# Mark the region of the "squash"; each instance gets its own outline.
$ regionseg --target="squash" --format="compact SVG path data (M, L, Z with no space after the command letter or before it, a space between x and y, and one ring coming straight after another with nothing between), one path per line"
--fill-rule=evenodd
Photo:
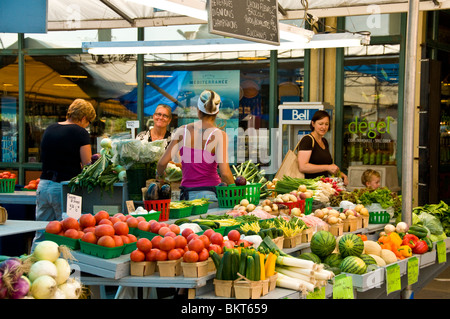
M367 254L371 254L375 255L380 256L382 248L381 247L377 242L371 240L367 240L365 241L364 242L364 253Z
M375 260L377 264L377 265L381 267L386 266L386 263L380 256L372 254L367 254L370 256L375 259Z
M396 257L395 253L390 250L386 249L382 249L381 252L380 257L385 261L387 265L393 263L397 261L397 257Z

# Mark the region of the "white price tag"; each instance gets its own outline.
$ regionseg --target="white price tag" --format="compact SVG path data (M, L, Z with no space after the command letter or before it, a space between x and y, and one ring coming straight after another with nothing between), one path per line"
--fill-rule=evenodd
M81 215L82 205L82 197L77 195L69 194L67 194L67 202L66 211L69 217L72 217L78 220L79 219Z
M139 128L139 121L126 121L126 127L130 129L135 128Z

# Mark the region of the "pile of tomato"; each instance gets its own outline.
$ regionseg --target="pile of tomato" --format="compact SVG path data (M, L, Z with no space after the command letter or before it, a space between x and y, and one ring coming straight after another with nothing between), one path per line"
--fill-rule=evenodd
M40 178L38 178L34 180L30 180L27 185L24 186L25 189L32 190L37 190L38 184L39 186Z
M9 172L11 171L5 171L1 173L0 174L0 179L16 179L16 174L14 173Z

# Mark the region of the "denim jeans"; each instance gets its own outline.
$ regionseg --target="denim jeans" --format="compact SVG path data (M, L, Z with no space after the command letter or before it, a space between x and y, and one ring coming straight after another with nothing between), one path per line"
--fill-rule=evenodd
M62 212L62 187L61 183L50 181L52 180L40 180L36 193L36 221L44 221L61 220L63 219ZM33 243L37 241L41 241L44 239L43 235L43 231L37 231Z

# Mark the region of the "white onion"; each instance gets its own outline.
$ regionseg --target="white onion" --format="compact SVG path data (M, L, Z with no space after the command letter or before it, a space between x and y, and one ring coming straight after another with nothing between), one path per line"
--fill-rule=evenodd
M39 260L32 265L28 274L28 278L29 278L31 282L33 282L39 277L44 276L42 275L47 275L53 278L57 278L57 269L55 264L54 263L47 260Z
M53 297L56 291L57 287L57 285L55 279L47 275L44 275L39 277L34 281L33 282L31 288L31 293L35 299L49 299Z
M54 263L56 267L57 271L56 281L58 285L60 285L66 282L69 277L71 272L71 268L67 260L63 258L58 258Z
M63 291L59 288L57 288L55 292L55 293L51 299L66 299L66 297Z
M33 256L37 258L35 259L42 260L47 260L53 263L54 262L60 257L60 253L59 246L58 244L52 241L42 241L37 244L33 252Z
M82 290L82 286L80 281L74 278L69 278L66 283L62 284L58 288L62 290L66 297L66 299L77 299L80 297Z

